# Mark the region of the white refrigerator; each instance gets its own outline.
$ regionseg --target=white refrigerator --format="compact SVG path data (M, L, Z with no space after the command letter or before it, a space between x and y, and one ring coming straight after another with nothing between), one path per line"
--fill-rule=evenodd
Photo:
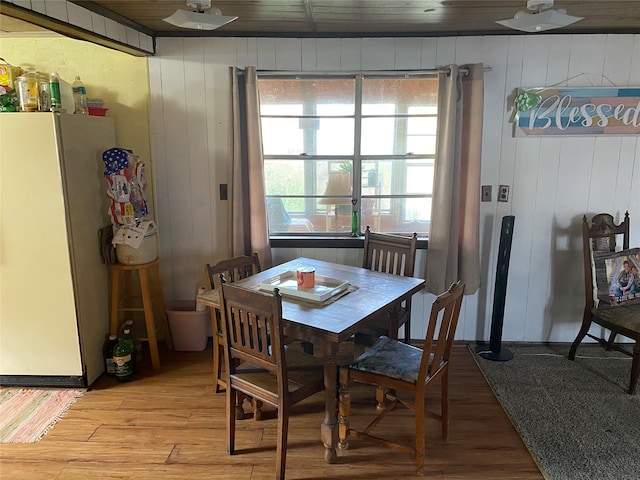
M106 117L45 113L0 113L0 381L1 385L58 386L89 386L104 370L102 347L108 331L108 267L101 262L98 230L109 223L102 151L116 146L113 119Z

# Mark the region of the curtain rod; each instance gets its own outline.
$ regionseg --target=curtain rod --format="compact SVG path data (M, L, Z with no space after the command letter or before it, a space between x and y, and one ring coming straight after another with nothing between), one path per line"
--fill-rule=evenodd
M309 71L305 72L285 71L257 71L258 75L263 76L273 76L296 77L312 76L316 77L321 76L352 76L356 75L383 76L395 76L404 75L408 76L415 75L430 75L442 72L449 72L450 68L445 66L433 69L415 70L406 71L402 70L365 71L353 72L346 71L314 72ZM466 77L469 73L469 69L462 66L459 70ZM485 65L482 71L493 71L491 66Z

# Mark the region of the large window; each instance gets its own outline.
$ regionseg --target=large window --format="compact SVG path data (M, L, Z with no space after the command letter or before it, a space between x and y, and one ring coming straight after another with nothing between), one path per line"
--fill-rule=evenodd
M436 75L412 75L399 77L354 75L335 77L308 77L290 78L267 76L259 78L259 88L262 125L266 196L270 234L350 235L352 231L352 212L357 212L361 232L366 225L379 232L428 234L430 219L436 137L438 82Z

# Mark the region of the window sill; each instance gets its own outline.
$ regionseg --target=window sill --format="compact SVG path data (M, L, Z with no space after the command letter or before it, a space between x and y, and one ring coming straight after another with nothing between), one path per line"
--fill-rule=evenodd
M354 237L338 236L334 237L326 236L303 236L299 235L291 236L279 235L270 237L271 248L363 248L364 236ZM418 237L417 249L428 249L428 239L425 237Z

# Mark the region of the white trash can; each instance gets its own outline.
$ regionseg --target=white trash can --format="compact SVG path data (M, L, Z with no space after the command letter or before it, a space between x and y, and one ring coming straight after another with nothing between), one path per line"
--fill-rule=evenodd
M180 300L167 303L166 310L171 333L174 349L178 351L201 351L206 348L208 339L207 332L207 326L210 319L209 308L202 311L195 311L195 301L191 300Z

